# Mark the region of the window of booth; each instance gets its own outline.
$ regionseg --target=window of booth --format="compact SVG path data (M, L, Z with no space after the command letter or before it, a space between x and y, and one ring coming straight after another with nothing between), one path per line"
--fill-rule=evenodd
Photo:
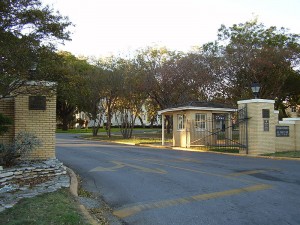
M200 113L196 113L195 116L195 124L196 130L205 130L207 125L206 124L206 114Z
M177 129L180 130L181 130L185 129L185 115L181 114L178 114L177 117Z

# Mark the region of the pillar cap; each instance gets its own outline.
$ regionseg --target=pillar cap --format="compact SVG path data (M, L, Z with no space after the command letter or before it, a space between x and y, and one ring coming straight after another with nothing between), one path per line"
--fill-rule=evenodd
M41 86L52 87L57 85L57 82L45 81L28 81L27 80L26 85L31 86Z
M289 117L291 118L284 118L281 120L286 121L300 121L300 118L299 117L293 118Z
M275 100L263 99L250 99L246 100L242 100L237 102L239 104L255 103L270 103L274 104L275 102Z

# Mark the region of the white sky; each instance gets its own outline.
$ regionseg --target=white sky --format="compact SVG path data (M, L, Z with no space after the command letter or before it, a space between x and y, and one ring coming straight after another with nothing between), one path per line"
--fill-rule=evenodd
M274 26L289 28L290 32L300 34L300 0L83 0L42 0L43 3L48 4L63 15L68 17L76 26L72 30L72 41L65 43L65 46L59 46L59 49L68 51L76 55L93 56L98 57L121 54L125 55L139 48L156 45L161 46L165 46L172 50L188 51L193 46L200 46L207 42L217 40L217 31L223 23L228 26L254 19L253 15L258 16L259 22L263 23L267 26L276 25Z

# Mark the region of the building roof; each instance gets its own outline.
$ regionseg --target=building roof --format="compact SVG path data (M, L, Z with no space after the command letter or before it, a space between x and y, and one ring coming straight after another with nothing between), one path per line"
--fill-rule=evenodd
M233 108L233 106L227 104L221 103L212 102L198 101L190 101L190 102L182 104L176 105L176 107L192 106L199 107L203 107L220 108Z
M178 111L196 110L207 111L214 111L229 112L233 112L237 110L237 109L232 106L226 104L220 103L210 102L192 101L187 103L178 105L174 107L158 111L158 114L164 114L173 112Z

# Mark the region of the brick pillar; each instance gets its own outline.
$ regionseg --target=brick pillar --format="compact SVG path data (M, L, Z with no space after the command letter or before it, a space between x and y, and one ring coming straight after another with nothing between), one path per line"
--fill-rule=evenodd
M248 121L248 155L257 155L265 153L271 153L275 152L275 126L278 120L278 116L274 111L274 106L275 100L257 99L253 99L247 100L238 101L238 108L241 109L246 106L249 120Z
M44 82L29 82L26 87L26 89L30 94L25 94L19 95L15 97L15 102L14 109L15 107L14 123L15 135L22 131L28 132L36 135L42 142L42 146L40 147L30 154L30 159L47 159L55 157L55 140L56 118L56 94L54 89L55 83L51 82Z

